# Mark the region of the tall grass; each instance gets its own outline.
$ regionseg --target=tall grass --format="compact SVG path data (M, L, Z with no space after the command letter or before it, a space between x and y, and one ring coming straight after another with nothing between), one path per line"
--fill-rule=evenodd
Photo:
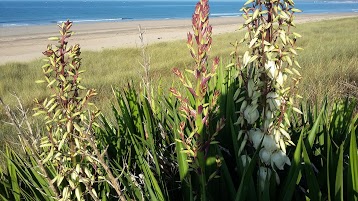
M301 45L305 50L300 55L300 63L303 68L302 73L303 79L300 88L300 94L313 101L320 101L326 95L331 99L335 99L347 95L352 95L357 97L358 68L358 40L356 36L358 29L354 24L357 24L358 18L354 18L350 19L342 19L331 21L325 21L301 25L299 31L303 37L300 41Z

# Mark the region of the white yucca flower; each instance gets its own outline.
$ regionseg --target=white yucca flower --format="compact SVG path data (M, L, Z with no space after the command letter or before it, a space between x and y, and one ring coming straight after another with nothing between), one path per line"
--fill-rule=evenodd
M271 158L272 152L267 150L264 148L263 147L260 151L259 155L262 162L263 162L268 165L271 163Z
M283 86L284 81L287 79L287 75L285 78L282 72L278 69L275 63L275 61L269 61L265 64L265 68L267 72L267 74L271 79L275 79L277 83L281 86Z
M282 170L284 169L284 165L287 164L287 165L291 165L291 163L289 159L285 153L281 150L278 150L272 154L271 157L271 165L273 168L274 164L278 169Z
M259 117L259 111L257 109L257 105L253 106L255 105L248 105L245 110L244 113L244 117L247 121L250 124L256 123L255 122Z
M254 149L260 148L257 146L259 146L262 139L264 135L264 133L259 129L251 129L249 132L249 138L253 144L253 146L256 148Z
M279 147L277 143L275 141L272 135L265 135L263 141L263 143L262 144L265 149L272 152L278 149Z
M260 186L260 190L263 191L265 187L265 182L271 178L272 173L271 169L264 167L260 166L262 167L259 167L258 173L258 177Z

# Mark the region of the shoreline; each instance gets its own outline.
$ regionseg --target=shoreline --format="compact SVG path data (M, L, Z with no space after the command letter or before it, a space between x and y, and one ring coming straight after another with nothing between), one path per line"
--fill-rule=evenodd
M140 45L138 26L140 24L144 32L144 43L149 45L154 43L171 41L185 39L187 32L191 31L191 18L187 19L174 19L152 20L136 20L113 22L80 23L76 24L74 23L72 29L75 33L70 40L71 44L79 43L81 47L82 51L100 51L104 49L110 49L132 47L139 47ZM42 53L50 42L47 38L58 35L58 27L53 25L32 25L34 26L12 27L0 27L0 65L12 62L26 62L38 59L43 57ZM214 17L210 18L210 23L213 27L213 35L232 32L237 30L240 25L244 22L243 18L241 17ZM295 17L296 23L302 23L353 17L358 17L358 13L331 13L329 14L300 14Z

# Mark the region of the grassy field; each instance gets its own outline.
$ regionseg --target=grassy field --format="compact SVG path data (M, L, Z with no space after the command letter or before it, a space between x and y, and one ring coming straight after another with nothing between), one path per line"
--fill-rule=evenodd
M304 37L299 40L299 45L306 50L299 52L299 61L302 66L301 73L303 77L299 93L306 99L313 101L321 101L326 94L331 100L348 95L355 97L358 93L356 86L358 79L358 43L356 35L358 31L358 18L350 18L337 20L300 24L296 31ZM83 49L83 66L87 71L84 75L83 84L90 88L96 88L99 93L97 105L106 113L109 109L112 97L111 86L120 88L125 86L128 81L132 80L136 84L140 83L143 70L139 63L141 59L139 49L131 48L112 50L105 50L98 52L89 52ZM33 99L44 97L44 87L33 82L42 78L41 67L44 62L40 60L27 63L11 63L0 66L1 71L0 78L0 95L6 103L13 103L14 99L10 94L14 92L22 99L25 106L31 108ZM150 56L151 72L151 77L156 86L161 86L162 90L167 90L173 81L172 67L178 67L183 68L191 63L191 58L187 50L185 40L173 42L159 43L147 47L146 52ZM225 64L230 59L229 55L233 48L230 43L243 38L242 32L217 35L214 36L211 56L220 56ZM7 130L6 126L0 123L0 142ZM0 108L0 119L4 120L4 115ZM76 41L70 41L72 45Z

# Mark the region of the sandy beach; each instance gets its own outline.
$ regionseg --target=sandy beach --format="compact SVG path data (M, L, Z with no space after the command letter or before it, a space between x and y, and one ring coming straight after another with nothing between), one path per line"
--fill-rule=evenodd
M138 26L139 24L145 32L145 43L148 44L182 39L186 39L186 33L191 30L191 19L182 19L180 20L161 20L139 21L108 22L102 23L84 23L74 24L72 30L76 33L71 39L71 44L78 43L81 45L82 51L99 51L105 48L136 47L140 46ZM37 59L42 57L42 51L46 50L46 47L49 42L47 38L58 35L58 28L54 25L47 25L45 26L2 27L0 27L0 65L9 62L25 62L31 60ZM211 18L210 21L213 27L213 34L219 34L236 31L239 25L243 23L242 17L224 17L220 18ZM301 23L315 21L326 20L350 17L357 17L358 13L343 13L338 14L302 14L296 16L296 22Z

